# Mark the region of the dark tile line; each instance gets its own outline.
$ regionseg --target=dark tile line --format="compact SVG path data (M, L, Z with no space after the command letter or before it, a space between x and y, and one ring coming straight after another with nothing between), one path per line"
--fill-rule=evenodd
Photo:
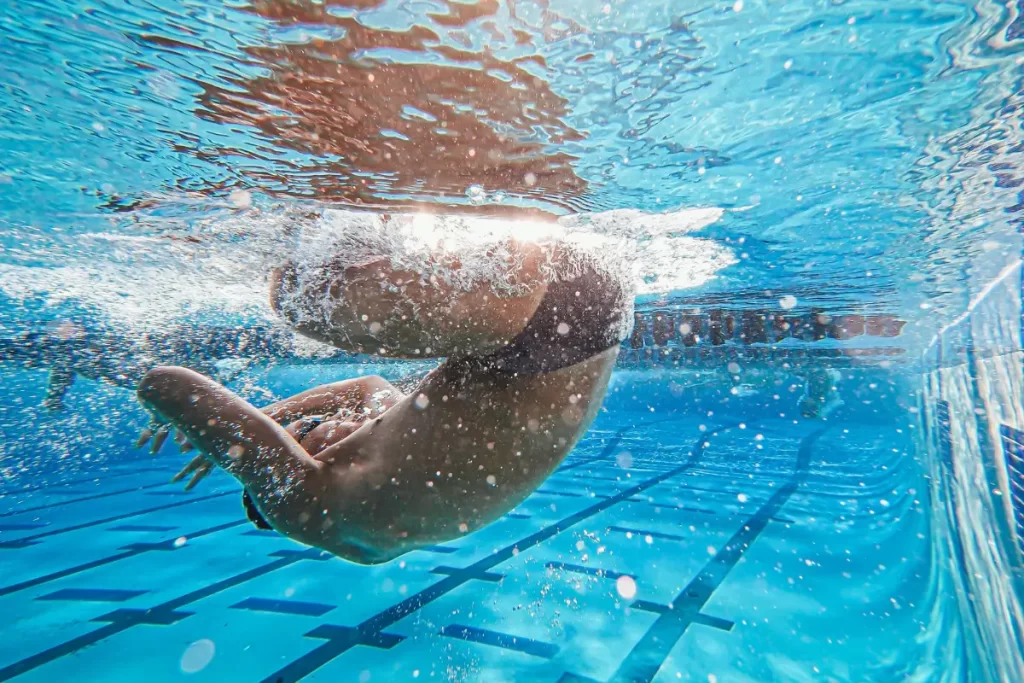
M768 488L749 488L742 490L726 490L713 488L701 487L685 484L681 484L678 488L730 496L734 499L736 495L742 493L765 494L774 493L778 489Z
M611 452L615 449L622 440L625 435L635 427L633 424L622 428L614 435L605 447L600 454L571 463L563 465L556 470L556 474L562 472L571 470L590 463L602 460L610 456Z
M475 578L473 579L489 582L499 582L506 578L504 574L482 571L471 577L467 576L464 578ZM460 575L465 574L467 570L443 565L441 565L431 570L431 573L442 575Z
M709 561L702 570L681 592L649 628L645 634L624 659L608 683L651 683L673 648L724 580L765 528L773 515L777 513L806 479L814 444L830 427L826 426L805 436L800 445L793 477L776 491ZM567 672L558 683L577 683L588 680Z
M277 559L253 568L147 609L120 609L94 618L93 622L109 622L105 626L26 657L0 670L0 681L6 681L34 670L57 659L116 635L138 625L167 626L177 623L194 612L176 611L181 607L245 583L271 572L307 559L318 559L322 551L280 551L270 554Z
M84 572L94 568L111 564L125 558L132 557L153 550L173 551L178 548L174 539L168 539L160 543L146 544L134 544L125 548L122 552L85 563L6 586L0 587L0 597L56 580ZM188 539L198 538L230 528L249 523L248 520L236 520L231 522L224 523L189 534L182 534Z
M612 570L595 567L591 567L561 562L549 562L544 566L549 569L564 571L572 573L615 580L624 576L635 578L635 575L622 573Z
M179 527L173 526L147 525L137 525L128 524L109 528L106 531L131 532L165 532L172 531Z
M271 554L278 559L240 573L147 609L119 609L91 620L95 622L108 622L106 625L18 661L0 670L0 682L7 681L55 660L127 630L136 625L172 625L194 613L177 611L182 607L306 559L324 559L325 554L318 550L282 550Z
M244 532L242 535L251 536L275 538L284 538L279 533L273 530L265 529L251 529Z
M709 515L717 515L721 513L715 511L702 508L696 508L688 506L664 503L653 501L636 500L635 502L642 502L657 508L672 509L694 512ZM782 523L789 524L796 524L795 520L774 516L773 515L772 520ZM737 516L737 513L732 513L726 512L725 516Z
M667 422L676 421L675 417L670 419L658 420L636 424L621 428L612 438L599 455L585 458L575 462L561 466L555 471L557 473L571 470L587 464L607 459L617 447L627 433L638 427L644 427Z
M630 533L645 537L649 536L653 538L668 540L679 541L687 540L687 537L662 532L641 530L632 528L617 526L609 526L607 530L625 533Z
M0 513L0 518L8 517L43 510L50 509L72 504L100 499L118 495L151 489L169 485L170 481L161 483L152 484L110 492L90 495L43 505Z
M638 500L635 502L642 502L657 508L672 509L699 513L709 515L715 515L719 513L712 510L683 505L663 503L655 501L642 500Z
M0 549L22 548L33 545L40 539L92 527L134 517L218 498L229 495L237 495L237 490L232 490L199 497L188 500L158 506L71 526L59 528L13 540L0 542Z
M329 624L321 626L337 629L338 637L332 638L263 679L263 683L292 683L307 676L358 644L372 644L383 635L385 629L485 572L510 559L520 552L534 547L583 521L592 517L626 499L663 482L693 467L699 460L713 435L740 424L734 423L721 426L703 434L695 443L686 462L671 470L629 488L612 497L604 499L499 550L474 563L458 574L452 574L385 610L365 620L355 627L340 627Z
M534 491L533 495L546 495L564 497L582 498L584 496L578 493L557 491L546 489L538 489Z
M48 523L36 522L30 523L0 523L0 532L7 531L27 531L42 528L49 525Z
M338 606L286 599L248 598L231 606L232 609L240 609L255 611L304 616L322 616Z
M600 481L605 481L619 483L629 483L632 479L624 477L606 477L590 474L575 474L573 479L584 479Z
M0 491L0 498L10 495L14 495L26 493L31 493L50 488L56 488L84 483L93 483L99 480L107 480L120 477L128 476L140 473L153 472L166 472L171 471L167 468L161 468L151 467L149 468L141 468L125 472L118 472L114 473L102 472L93 477L51 484L46 484L18 490L6 490Z
M417 550L421 551L440 554L452 554L458 552L459 548L442 545L433 545L420 548Z
M690 616L695 623L726 631L731 631L736 624L732 621L708 615L699 612ZM629 609L635 609L655 613L661 615L673 608L668 606L644 600L636 600L629 605Z
M68 588L35 598L40 601L64 601L87 602L123 602L142 595L149 591L142 590L101 589L79 588Z
M550 643L474 627L457 624L453 624L443 627L440 631L441 636L498 647L545 659L550 659L557 655L559 649L557 645Z

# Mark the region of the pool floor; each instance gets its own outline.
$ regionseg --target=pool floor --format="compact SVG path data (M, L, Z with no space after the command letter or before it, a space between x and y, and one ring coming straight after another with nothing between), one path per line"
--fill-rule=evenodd
M922 479L910 453L909 435L894 425L805 422L622 414L604 415L556 474L512 513L477 533L372 568L354 565L250 526L244 517L237 483L220 472L189 493L167 482L184 456L167 454L112 467L104 473L0 497L0 610L6 622L0 645L0 681L104 680L373 681L505 681L574 682L832 680L887 680L944 671L933 642L953 643L956 634L934 633L942 579L933 561Z

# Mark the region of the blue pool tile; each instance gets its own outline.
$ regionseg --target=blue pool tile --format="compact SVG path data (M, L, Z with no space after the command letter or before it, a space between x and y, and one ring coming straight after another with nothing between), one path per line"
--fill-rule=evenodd
M123 602L147 593L149 591L138 590L100 589L75 588L61 590L36 598L38 600L94 602Z

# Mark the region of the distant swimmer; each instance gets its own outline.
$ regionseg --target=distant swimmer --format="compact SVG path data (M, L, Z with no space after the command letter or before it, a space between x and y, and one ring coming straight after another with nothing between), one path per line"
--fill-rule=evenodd
M843 405L837 386L841 378L841 374L838 370L830 368L814 368L806 372L806 384L804 394L800 397L799 405L802 416L809 419L827 418L837 409Z
M240 368L223 365L223 361L283 357L289 349L280 332L267 327L234 328L174 325L159 333L150 332L135 336L113 331L89 331L70 320L50 324L42 331L24 332L13 337L0 338L0 363L7 362L30 368L48 368L49 372L43 405L52 412L63 409L66 394L78 376L119 387L135 389L147 371L157 366L171 363L187 366L205 373L227 378Z
M142 436L158 450L173 428L200 453L177 477L194 473L193 486L214 464L241 481L250 518L293 539L359 563L381 563L423 546L457 538L487 525L519 504L553 473L594 419L607 389L621 341L628 336L633 316L633 282L595 250L556 237L530 240L503 238L477 251L455 252L440 243L413 259L398 254L401 245L352 246L323 262L292 262L272 272L270 305L300 333L347 350L404 358L445 357L408 395L376 376L353 379L311 389L260 410L205 376L177 366L151 370L138 387L138 396L159 426Z

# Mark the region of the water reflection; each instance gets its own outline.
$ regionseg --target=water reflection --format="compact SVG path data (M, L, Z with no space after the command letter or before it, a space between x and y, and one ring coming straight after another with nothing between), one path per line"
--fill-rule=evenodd
M417 24L402 30L372 27L342 11L380 6L379 0L345 0L322 3L261 0L242 9L274 23L278 28L299 27L308 40L244 48L259 76L231 76L229 88L203 83L198 116L223 124L243 124L259 130L277 154L300 153L275 169L252 170L248 178L273 195L294 195L370 205L408 204L412 195L481 203L510 198L541 198L566 208L587 186L571 167L576 157L552 147L584 139L582 134L563 122L569 106L540 75L545 66L543 58L529 54L504 60L487 46L475 47L470 36L458 30L445 32L445 39L431 28ZM446 13L428 14L433 23L450 29L464 27L498 11L496 1L469 5L448 2ZM253 151L224 148L206 152L220 158L251 155ZM483 22L483 26L507 39L494 22ZM518 32L513 34L517 44L529 38Z

